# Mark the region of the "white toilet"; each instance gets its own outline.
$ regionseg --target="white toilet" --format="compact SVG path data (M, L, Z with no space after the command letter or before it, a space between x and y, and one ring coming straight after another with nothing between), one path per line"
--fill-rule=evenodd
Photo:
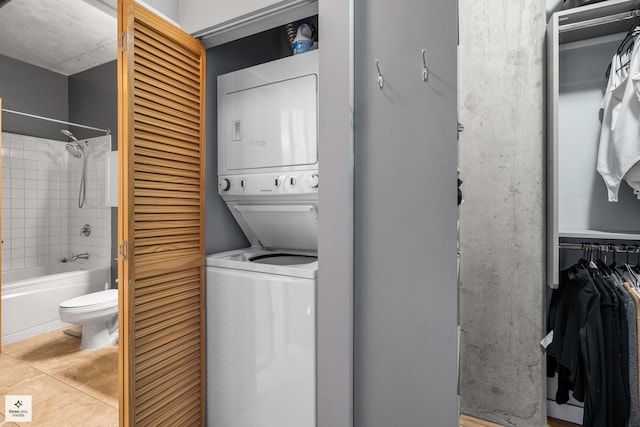
M59 304L59 316L61 321L76 324L82 326L81 349L95 349L115 344L118 339L118 289L109 289L103 291L87 294L67 300Z

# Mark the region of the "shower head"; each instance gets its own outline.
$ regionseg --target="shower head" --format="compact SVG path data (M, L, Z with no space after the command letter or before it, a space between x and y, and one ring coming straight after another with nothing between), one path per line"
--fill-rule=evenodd
M73 142L66 143L66 149L73 157L77 158L81 158L84 153L84 148L79 140L68 130L62 129L61 131L64 135L73 140Z
M71 142L66 144L66 148L70 155L71 155L76 158L81 158L84 152L83 148L79 143L75 142L71 143Z
M77 138L68 130L64 129L62 129L61 132L62 133L66 136L71 139L77 143L79 142Z

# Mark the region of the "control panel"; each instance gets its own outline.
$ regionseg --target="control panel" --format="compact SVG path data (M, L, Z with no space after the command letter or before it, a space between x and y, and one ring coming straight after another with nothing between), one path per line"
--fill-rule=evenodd
M313 194L317 193L319 184L319 176L317 170L310 171L298 171L286 173L268 173L244 175L227 175L218 177L218 191L220 195L249 196L288 195L289 194L294 195Z

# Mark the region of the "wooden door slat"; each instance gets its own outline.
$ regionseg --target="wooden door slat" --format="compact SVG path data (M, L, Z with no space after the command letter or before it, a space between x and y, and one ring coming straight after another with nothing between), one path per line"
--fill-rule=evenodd
M164 159L164 160L183 163L189 163L199 165L198 161L200 153L197 151L184 149L174 146L160 144L149 141L138 139L135 144L136 146L136 153L140 155L152 158Z
M199 340L199 336L194 335L190 340L180 345L171 347L167 346L162 348L160 353L166 361L167 360L180 359L185 352L192 351L197 351L197 344ZM143 375L147 370L155 367L156 365L153 359L159 355L148 352L146 360L136 359L136 367Z
M182 233L187 233L200 232L200 226L196 227L185 227L179 228L179 227L167 229L167 228L158 229L154 228L138 230L136 230L135 235L135 239L161 236L174 235L178 235Z
M139 205L135 205L135 214L172 214L191 213L195 213L199 214L199 208L196 206L185 207L169 206L157 206Z
M149 93L149 97L154 99L149 100L141 96L135 98L135 104L148 109L161 111L169 116L175 117L190 123L197 129L199 129L199 116L191 113L183 112L184 108L176 109L174 104L167 101L163 98Z
M194 241L199 242L199 234L193 233L195 234L182 234L178 236L169 236L153 237L142 239L135 239L135 247L147 246L151 246L167 244L185 242L192 242Z
M179 379L180 383L176 384L172 384L170 388L160 395L156 396L153 400L145 404L141 404L141 409L145 409L144 413L140 415L137 421L141 426L147 426L151 427L160 426L171 426L174 421L180 418L174 418L183 411L193 407L194 403L189 394L197 390L199 383L198 378L186 376ZM170 410L166 406L167 399L173 402L175 402ZM189 384L187 388L181 384Z
M199 179L202 176L201 171L195 170L191 167L188 169L179 169L169 162L165 161L151 161L147 158L141 157L135 165L134 170L136 172L145 172L169 176L193 178Z
M141 49L140 45L136 43L135 50L136 57L135 62L145 69L140 68L140 72L150 75L145 70L150 70L154 72L154 75L160 75L165 77L165 83L169 78L173 83L173 85L191 93L198 93L199 81L196 81L184 75L182 69L173 65L169 62L164 61L160 58L153 59L145 50Z
M194 117L189 117L185 118L179 116L184 116L167 107L151 103L142 99L137 99L135 102L136 106L136 110L138 114L158 119L172 124L182 129L196 130L196 135L199 135L199 125L193 121Z
M178 102L169 97L167 93L160 95L156 93L147 91L142 89L142 85L140 85L134 89L134 100L138 103L144 101L170 109L174 115L178 115L184 118L189 117L198 117L197 111L193 108Z
M155 322L142 320L138 319L136 328L137 338L143 342L148 337L154 338L160 332L164 333L172 330L172 328L181 329L191 321L199 323L200 312L196 309L186 311L185 313L174 316L171 310L160 314L157 318Z
M175 336L182 336L190 331L199 329L199 322L197 318L194 318L180 324L169 327L158 331L154 334L140 337L137 336L136 343L136 351L140 354L144 353L146 348L153 348L165 344L165 340L170 340Z
M176 79L172 79L166 76L161 72L156 70L153 68L154 64L149 64L141 58L137 57L136 60L136 78L142 81L142 76L145 76L149 79L145 80L153 85L161 83L175 90L172 92L184 97L197 96L197 90L186 84ZM151 93L162 94L162 91L157 90Z
M188 64L188 59L176 52L175 50L165 49L160 50L156 48L157 46L149 36L143 33L140 33L139 37L135 40L136 44L135 46L140 49L140 55L151 61L159 60L166 64L171 64L175 73L187 78L198 84L199 84L199 76L197 70L199 64L195 63Z
M154 372L146 375L144 379L137 384L137 389L144 398L140 400L143 405L146 402L152 403L161 397L166 398L165 392L172 389L173 384L180 383L179 378L189 377L193 376L194 367L198 362L197 358L191 360L187 363L174 362L170 364L165 364L162 369L158 369Z
M170 183L189 185L198 185L198 180L193 178L185 177L173 176L162 174L140 172L133 173L136 180L151 181Z
M166 148L167 150L171 147L176 147L191 151L201 153L202 147L197 143L197 139L192 138L189 140L179 139L159 134L156 132L146 132L141 127L136 135L136 143L139 141L145 141L154 142L166 146L171 146Z
M199 192L190 192L166 190L151 190L141 189L136 187L135 192L134 190L135 197L148 198L148 199L152 198L161 199L159 198L195 199L199 200Z
M137 282L135 291L137 297L144 297L148 295L168 289L180 288L183 286L191 286L195 283L199 283L200 272L196 270L190 271L180 271L168 274L161 277L152 277L145 280L141 280Z
M200 246L200 241L191 241L189 242L179 243L175 243L163 245L144 246L136 248L136 253L139 257L152 255L154 254L159 255L163 253L175 253L194 250L198 250Z
M144 88L150 93L157 94L158 96L175 97L180 98L183 100L178 102L185 105L197 104L198 98L192 94L179 89L175 86L161 81L156 80L152 77L140 72L137 72L134 77L134 87L140 88Z
M187 50L185 50L184 46L171 40L163 39L159 37L155 29L150 28L139 21L134 23L134 27L137 33L140 34L142 40L144 40L155 49L159 52L165 52L172 55L184 63L191 68L197 70L200 68L200 63L198 56Z
M199 146L199 137L196 137L178 132L173 131L165 128L160 128L149 125L142 122L135 122L134 124L136 132L143 132L146 134L154 134L160 137L166 138L178 141L181 141Z
M194 117L181 114L167 107L150 102L143 99L138 99L135 101L138 113L144 115L162 120L182 128L196 130L199 134L199 124L193 121Z
M148 125L160 130L164 129L178 134L195 137L199 137L199 130L178 125L165 121L162 116L154 112L140 110L135 117L137 123Z
M136 268L144 268L145 263L166 262L170 262L174 259L178 257L189 256L196 255L199 249L187 248L185 249L180 249L169 251L165 251L149 254L142 254L136 256Z
M199 188L192 185L184 184L169 184L165 182L161 182L145 180L141 180L136 182L136 188L143 189L165 190L173 192L178 192L185 193L194 192L199 193Z
M178 109L184 109L185 112L194 112L196 115L198 110L198 105L196 101L185 98L175 93L168 91L164 91L158 95L158 87L155 85L141 80L135 82L135 85L133 89L134 99L137 97L148 99L155 97L162 99L169 107L173 104L173 108Z

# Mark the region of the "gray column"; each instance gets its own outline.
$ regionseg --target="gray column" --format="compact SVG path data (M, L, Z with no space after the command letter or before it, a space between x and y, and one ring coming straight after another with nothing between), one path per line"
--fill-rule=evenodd
M461 209L461 280L460 311L462 332L460 386L461 412L508 426L546 426L544 357L538 346L544 330L543 298L544 294L544 120L544 61L545 1L482 1L460 0L459 91L460 120L466 127L460 138L460 162L465 202Z

